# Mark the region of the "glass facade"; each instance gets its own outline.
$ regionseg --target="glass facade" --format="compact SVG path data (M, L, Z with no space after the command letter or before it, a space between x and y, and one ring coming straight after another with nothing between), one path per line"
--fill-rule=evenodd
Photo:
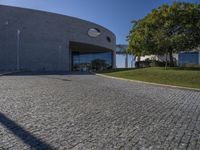
M135 56L130 54L128 54L127 49L128 49L128 45L123 44L119 44L117 45L116 46L116 67L119 68L134 68L135 66Z
M91 53L93 52L88 53L72 52L72 70L75 71L96 71L105 70L111 68L112 68L113 56L112 52L101 52Z
M135 57L132 55L127 55L126 57L126 54L123 54L119 53L121 54L116 54L116 67L119 68L127 68L125 67L130 68L134 68L135 66ZM126 58L127 60L127 67L126 64Z
M179 53L179 59L178 57L179 63L179 65L192 64L199 64L199 52L186 52L184 53Z

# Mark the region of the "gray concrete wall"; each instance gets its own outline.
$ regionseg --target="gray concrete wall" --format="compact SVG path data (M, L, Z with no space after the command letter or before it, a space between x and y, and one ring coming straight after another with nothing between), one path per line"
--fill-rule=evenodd
M72 41L90 44L103 47L115 51L116 39L115 35L110 31L103 27L94 23L75 18L57 14L39 11L28 9L19 8L0 5L0 70L16 70L17 66L17 32L18 28L21 31L20 36L19 56L20 68L24 70L33 70L31 71L40 70L54 71L56 70L69 71L70 67L69 41ZM88 28L97 28L101 31L101 35L95 38L88 36ZM111 39L110 43L106 40L108 35Z

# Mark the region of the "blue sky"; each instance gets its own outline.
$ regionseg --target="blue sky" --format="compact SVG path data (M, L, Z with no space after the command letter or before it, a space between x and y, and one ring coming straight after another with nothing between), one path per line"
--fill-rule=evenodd
M171 4L174 0L0 0L0 4L6 5L23 7L47 11L76 17L97 23L109 29L115 33L117 38L117 44L126 44L126 37L131 27L131 21L134 20L139 19L143 17L153 9L165 3ZM200 0L185 0L183 1L200 3Z

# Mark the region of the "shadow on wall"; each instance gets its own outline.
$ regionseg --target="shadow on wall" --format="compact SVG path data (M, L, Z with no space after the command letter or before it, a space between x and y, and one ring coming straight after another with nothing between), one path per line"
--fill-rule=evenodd
M2 113L0 111L0 124L2 125L6 128L16 136L22 140L25 144L31 147L31 149L38 150L48 150L46 149L50 150L53 150L54 148L49 145L48 144L44 142L40 139L34 136L29 132L27 131L22 127L7 117Z

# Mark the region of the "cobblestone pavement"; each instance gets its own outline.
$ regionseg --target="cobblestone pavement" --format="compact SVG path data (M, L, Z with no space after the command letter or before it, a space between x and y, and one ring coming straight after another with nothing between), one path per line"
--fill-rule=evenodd
M57 149L61 150L70 149L76 150L89 149L101 150L118 149L126 150L131 149L200 149L200 92L167 88L124 81L109 79L93 75L37 75L33 76L6 76L0 77L0 149L18 150L29 149L33 149L37 150L42 149Z

